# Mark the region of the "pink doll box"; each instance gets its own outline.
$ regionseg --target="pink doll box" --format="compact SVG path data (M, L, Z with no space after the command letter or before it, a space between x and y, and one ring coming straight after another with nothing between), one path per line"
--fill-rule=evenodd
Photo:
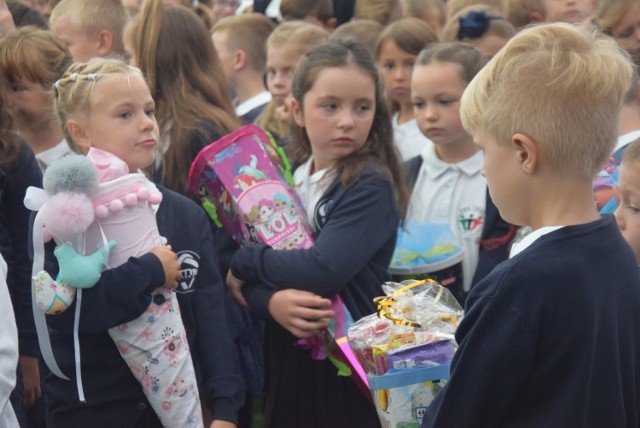
M291 187L292 179L288 162L281 149L275 145L266 133L254 125L245 125L237 131L229 134L205 147L197 156L191 166L189 177L189 186L191 191L200 198L204 207L216 222L227 230L237 242L244 246L250 243L264 243L278 249L309 248L312 244L312 233L297 196Z

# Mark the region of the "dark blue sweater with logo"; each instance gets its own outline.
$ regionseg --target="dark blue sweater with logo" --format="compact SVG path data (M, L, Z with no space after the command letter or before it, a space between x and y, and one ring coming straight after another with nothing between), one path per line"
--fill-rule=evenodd
M620 233L613 216L606 216L592 223L564 227L540 237L528 248L498 266L472 289L467 301L465 316L455 334L459 346L452 363L449 381L427 410L421 427L475 427L583 427L639 427L640 417L640 278L636 258Z
M47 317L55 357L61 369L71 380L67 381L50 374L45 380L49 420L53 426L78 427L83 423L74 416L90 412L98 423L136 409L143 409L149 406L141 387L120 355L107 330L141 315L151 302L151 291L165 283L163 266L155 255L146 254L115 268L103 272L101 279L94 287L83 291L79 330L82 382L87 403L79 402L76 384L72 330L76 302L64 313ZM201 399L206 402L215 419L236 421L237 411L243 403L244 385L237 372L235 357L228 330L223 294L224 290L219 271L210 223L202 209L189 199L159 186L164 198L156 215L159 232L169 241L181 264L181 280L176 291L196 371L200 377ZM54 274L57 268L50 246L47 250L47 270Z

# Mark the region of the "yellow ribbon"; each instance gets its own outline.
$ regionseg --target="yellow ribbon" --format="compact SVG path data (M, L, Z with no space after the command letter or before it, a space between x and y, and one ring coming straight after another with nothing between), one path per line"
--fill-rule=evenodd
M421 324L411 321L399 319L393 316L392 311L392 307L397 301L398 297L407 291L413 288L426 283L432 283L439 285L437 282L431 279L424 279L426 280L415 281L396 290L391 295L385 296L380 296L373 299L374 302L377 303L377 309L378 317L384 317L392 321L394 324L399 325L420 328ZM437 304L443 293L444 287L440 286L437 294L431 306L428 310Z

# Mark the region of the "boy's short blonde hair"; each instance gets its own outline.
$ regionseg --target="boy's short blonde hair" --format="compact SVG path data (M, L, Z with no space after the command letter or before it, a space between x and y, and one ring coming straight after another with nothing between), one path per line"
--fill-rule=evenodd
M325 30L315 25L301 21L290 21L281 24L275 28L268 38L265 46L279 48L285 45L293 46L297 47L302 55L310 51L324 43L329 38L329 33Z
M266 64L266 41L276 26L270 19L263 14L254 13L234 16L230 16L223 18L215 24L211 31L213 33L219 32L225 34L229 51L243 50L247 53L249 67L253 70L259 72L264 72Z
M69 17L71 21L77 28L85 34L90 37L105 29L109 31L113 34L113 45L112 52L119 55L124 55L123 33L129 18L127 11L121 0L62 0L52 10L49 20L50 27L53 27L57 20L63 17Z
M526 28L508 42L471 82L463 94L460 111L463 127L472 135L482 132L506 143L516 133L526 134L542 148L543 156L555 170L590 178L599 170L612 151L616 140L619 113L634 70L628 54L611 38L598 32L588 32L567 23L553 23Z

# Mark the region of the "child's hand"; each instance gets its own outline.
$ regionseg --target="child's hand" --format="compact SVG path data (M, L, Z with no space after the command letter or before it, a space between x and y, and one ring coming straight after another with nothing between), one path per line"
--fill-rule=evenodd
M232 274L231 270L229 270L227 275L226 282L230 293L235 301L240 305L246 308L250 308L248 304L242 293L242 286L244 285L244 281L239 279Z
M276 112L278 119L284 122L289 122L293 117L292 108L291 104L293 99L292 95L289 95L281 106L277 107Z
M327 309L331 304L330 300L306 291L291 289L286 289L275 292L269 301L269 310L272 316L282 327L286 329L298 338L306 338L311 337L321 330L327 327L330 319L334 316L334 311Z
M150 252L159 258L164 270L165 278L165 282L164 286L173 290L178 287L178 280L180 276L180 266L177 260L177 255L172 250L170 245L153 248Z

